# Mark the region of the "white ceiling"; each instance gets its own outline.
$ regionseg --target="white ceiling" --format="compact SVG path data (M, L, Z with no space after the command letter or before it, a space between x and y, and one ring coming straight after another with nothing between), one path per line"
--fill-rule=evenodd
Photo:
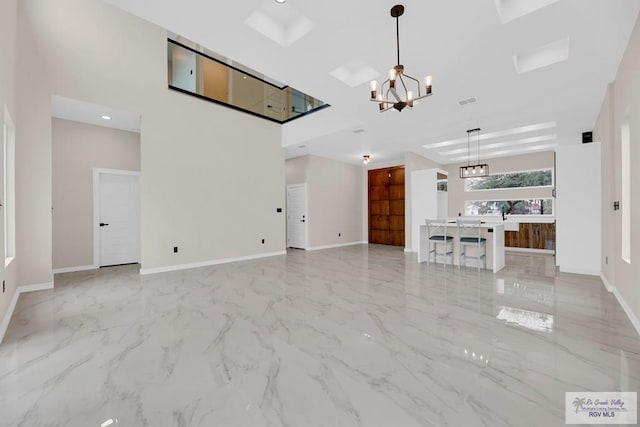
M58 118L80 122L99 126L140 133L141 119L140 114L77 100L54 95L52 98L52 116ZM109 117L109 120L103 117Z
M481 156L485 158L552 149L558 144L577 144L583 131L592 130L609 82L613 81L640 7L638 0L467 0L445 1L404 0L405 13L400 19L401 60L407 73L420 79L429 74L433 76L434 96L423 100L412 110L379 112L376 104L369 101L368 79L373 69L381 80L395 63L395 23L388 11L398 1L338 0L309 1L291 0L280 6L273 0L246 0L221 3L208 0L155 0L105 0L117 6L262 73L331 104L332 107L284 125L283 143L288 158L310 153L353 163L359 162L362 154L372 154L372 165L400 158L407 149L446 164L458 161L465 156L467 129L481 127ZM461 106L458 101L477 96L478 102ZM445 148L436 144L449 141ZM488 139L482 135L499 134Z

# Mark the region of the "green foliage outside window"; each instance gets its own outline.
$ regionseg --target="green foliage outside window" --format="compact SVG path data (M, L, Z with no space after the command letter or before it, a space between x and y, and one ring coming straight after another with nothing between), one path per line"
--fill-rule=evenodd
M522 172L518 172L494 174L487 177L469 178L465 180L465 189L469 191L491 189L516 188L551 186L553 183L553 172L550 168L546 170L539 170Z
M467 216L490 215L500 216L504 213L506 215L553 215L553 199L527 199L525 200L511 200L489 201L466 201L465 208Z

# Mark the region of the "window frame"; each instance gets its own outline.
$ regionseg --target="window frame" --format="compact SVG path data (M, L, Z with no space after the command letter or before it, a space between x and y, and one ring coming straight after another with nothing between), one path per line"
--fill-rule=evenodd
M549 196L547 197L530 197L512 198L498 199L472 200L465 200L464 205L464 209L465 217L476 218L490 218L501 217L501 215L495 214L488 214L468 215L467 204L471 202L501 202L523 200L550 200L552 208L552 213L548 214L506 214L511 218L555 218L555 206L554 197Z
M487 176L490 176L524 173L530 172L547 171L551 172L551 185L516 187L495 188L483 189L468 189L467 186L470 181L465 180L464 187L464 192L479 192L494 191L515 190L534 189L555 188L555 178L554 167L547 167L545 168L540 168L525 170L504 171L502 172L491 173Z

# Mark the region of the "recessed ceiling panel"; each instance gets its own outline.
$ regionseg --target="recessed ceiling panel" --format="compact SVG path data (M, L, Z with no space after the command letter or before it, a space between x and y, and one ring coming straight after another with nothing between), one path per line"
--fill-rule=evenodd
M560 0L495 0L496 8L501 21L503 24L543 8L559 1Z
M367 64L360 60L352 60L346 64L335 69L329 73L332 76L351 87L355 87L372 80L381 75L380 73Z
M245 20L245 24L254 30L274 41L283 47L288 47L309 33L316 26L312 21L300 13L290 5L277 5L273 2L269 3L264 3L261 7L257 9Z
M566 61L569 55L569 38L567 38L542 46L524 54L514 56L513 59L516 70L519 74L521 74L561 62Z

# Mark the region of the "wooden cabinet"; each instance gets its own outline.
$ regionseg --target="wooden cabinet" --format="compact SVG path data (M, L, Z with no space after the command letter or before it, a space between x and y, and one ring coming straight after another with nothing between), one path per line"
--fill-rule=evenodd
M505 246L509 247L555 250L555 223L519 223L519 231L505 231Z

